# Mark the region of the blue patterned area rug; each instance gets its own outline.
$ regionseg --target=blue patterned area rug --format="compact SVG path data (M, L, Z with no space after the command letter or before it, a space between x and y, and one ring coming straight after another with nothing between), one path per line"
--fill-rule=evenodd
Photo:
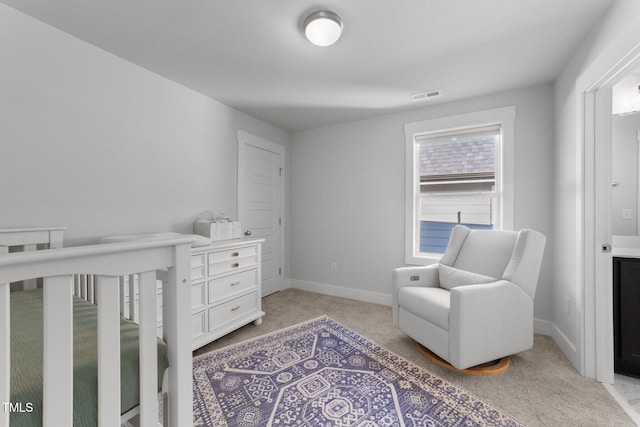
M522 426L520 422L486 404L468 393L368 340L349 329L325 316L197 357L193 359L194 426L203 427L237 426L242 427L271 426L365 427L382 426Z

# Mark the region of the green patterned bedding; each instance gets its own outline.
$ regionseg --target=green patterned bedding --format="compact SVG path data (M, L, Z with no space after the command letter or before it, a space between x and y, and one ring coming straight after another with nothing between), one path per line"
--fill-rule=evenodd
M22 408L34 407L32 412L12 412L10 420L12 427L29 427L41 425L42 415L42 327L43 312L42 289L11 293L11 403L22 402ZM97 425L97 306L74 296L74 390L73 394L74 418L74 427L89 427ZM138 326L134 323L121 318L121 408L123 413L138 405L139 400ZM168 364L166 343L158 339L158 384L161 385L162 375Z

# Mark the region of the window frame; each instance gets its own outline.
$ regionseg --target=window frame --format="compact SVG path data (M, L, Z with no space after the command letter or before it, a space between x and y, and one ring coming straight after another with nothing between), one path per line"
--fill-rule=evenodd
M515 105L498 108L448 116L414 122L406 123L404 127L405 133L405 263L409 265L426 265L438 262L443 254L429 253L419 253L419 236L420 222L416 210L416 205L419 201L420 191L420 176L415 172L419 170L418 145L415 138L425 134L440 132L454 132L494 125L500 125L502 134L500 146L496 154L496 178L497 207L495 229L513 229L514 198L514 125L516 114Z

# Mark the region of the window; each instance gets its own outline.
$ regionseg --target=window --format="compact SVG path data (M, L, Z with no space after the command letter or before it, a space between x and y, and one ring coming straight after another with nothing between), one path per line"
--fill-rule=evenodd
M406 263L411 264L426 264L437 260L445 250L453 227L459 223L475 229L512 228L512 181L513 123L515 116L515 107L497 109L406 124L405 129L407 148L407 198Z
M419 192L415 210L420 223L419 231L419 252L441 254L445 251L453 226L460 224L477 229L493 229L496 221L496 208L499 198L496 189L496 154L500 147L501 131L500 125L487 128L474 128L461 131L421 135L414 137L418 156L417 174L419 179Z

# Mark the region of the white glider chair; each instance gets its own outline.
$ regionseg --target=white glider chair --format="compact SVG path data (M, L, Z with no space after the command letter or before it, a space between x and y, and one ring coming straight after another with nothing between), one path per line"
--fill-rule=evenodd
M520 231L484 230L472 230L463 226L455 226L446 250L439 263L426 266L397 268L393 272L393 316L396 326L420 344L459 370L487 363L532 348L533 344L533 315L534 299L546 238L537 231L524 229Z

